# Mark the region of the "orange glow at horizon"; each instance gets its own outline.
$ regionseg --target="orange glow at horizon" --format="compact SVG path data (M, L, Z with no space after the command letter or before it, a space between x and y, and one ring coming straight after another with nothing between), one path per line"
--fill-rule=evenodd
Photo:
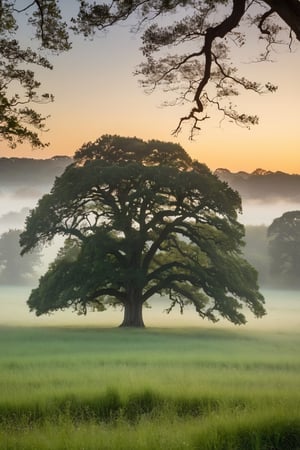
M115 134L127 136L136 136L146 140L155 139L180 143L191 156L206 164L212 170L221 167L234 171L244 170L250 172L258 168L300 174L300 118L298 106L300 102L300 88L298 77L300 71L299 44L296 52L278 54L278 62L267 64L241 64L241 73L252 79L264 82L270 81L279 86L278 92L260 96L246 93L237 98L236 102L240 111L259 115L260 124L247 130L225 122L220 125L218 119L204 122L203 129L193 141L188 140L189 131L188 127L175 138L170 132L177 126L180 116L186 113L186 107L174 107L161 108L160 104L165 100L164 92L158 91L151 95L144 94L132 72L141 59L141 55L138 50L139 42L128 37L128 28L91 42L79 42L70 53L60 56L54 63L54 72L37 74L42 83L43 91L53 92L55 96L55 103L46 105L40 105L39 109L43 115L51 115L47 122L50 131L41 135L44 142L50 141L51 145L43 150L31 150L28 145L23 145L14 150L9 149L3 141L0 146L0 157L13 157L48 158L55 155L72 155L83 143L94 140L104 134ZM100 49L103 54L97 59ZM118 33L122 32L124 40Z

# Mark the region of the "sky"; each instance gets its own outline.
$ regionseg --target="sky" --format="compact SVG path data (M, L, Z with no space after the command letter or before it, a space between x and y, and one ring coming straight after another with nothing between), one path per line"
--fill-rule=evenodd
M139 49L141 42L139 36L131 34L128 25L111 29L107 35L97 35L93 41L85 41L81 38L75 40L72 51L59 56L50 58L54 65L54 71L44 71L38 74L38 79L42 82L43 92L52 92L55 97L55 103L39 106L42 115L50 115L47 124L49 131L41 136L44 141L50 141L50 146L43 150L34 150L28 145L21 145L12 151L4 142L0 142L0 156L13 157L47 158L56 155L71 155L86 142L93 141L104 134L117 134L125 136L136 136L145 140L156 139L180 143L191 156L208 165L212 170L221 167L234 171L244 170L250 172L258 168L284 171L290 173L300 173L300 117L299 113L300 95L299 75L300 71L300 45L296 45L290 54L286 48L279 48L274 62L265 64L259 63L250 63L252 59L249 52L241 53L239 66L241 73L257 81L265 82L270 81L280 87L275 94L259 95L246 93L239 97L240 110L260 115L260 123L249 130L240 128L227 122L220 124L218 119L205 122L202 130L193 141L189 141L189 127L175 138L171 132L177 125L179 118L187 112L187 107L160 107L167 97L160 89L150 96L144 93L132 71L143 58ZM254 49L256 42L249 34L249 41Z

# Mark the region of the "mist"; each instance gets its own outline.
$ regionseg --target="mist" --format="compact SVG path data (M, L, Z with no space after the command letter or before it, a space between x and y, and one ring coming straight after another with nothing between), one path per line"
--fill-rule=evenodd
M112 309L102 312L88 312L86 316L78 315L71 310L61 311L52 314L37 317L34 313L29 311L26 301L29 296L31 287L0 286L0 305L1 309L0 326L65 326L69 327L78 326L109 327L116 327L121 323L123 313L120 308ZM296 331L300 329L300 291L289 291L266 289L261 289L265 298L267 314L262 318L256 320L250 313L246 314L248 323L240 328L262 331L270 330L277 331ZM154 297L150 302L150 308L144 308L144 322L147 327L200 327L235 328L236 326L227 321L223 320L213 324L199 317L192 306L186 309L182 315L176 308L168 315L165 311L168 305L168 300L160 297Z
M277 200L269 203L258 200L244 200L242 204L242 208L243 210L242 214L239 214L239 221L245 225L264 225L269 226L275 218L280 217L284 213L288 211L300 210L300 202L287 202L281 199Z

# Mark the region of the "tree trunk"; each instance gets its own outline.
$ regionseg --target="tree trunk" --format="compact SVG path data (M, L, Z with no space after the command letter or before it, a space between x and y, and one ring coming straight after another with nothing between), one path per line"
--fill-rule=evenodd
M142 328L145 326L143 321L142 312L143 305L142 302L138 301L131 300L131 301L126 302L124 306L124 317L123 321L120 326L121 327L135 327Z

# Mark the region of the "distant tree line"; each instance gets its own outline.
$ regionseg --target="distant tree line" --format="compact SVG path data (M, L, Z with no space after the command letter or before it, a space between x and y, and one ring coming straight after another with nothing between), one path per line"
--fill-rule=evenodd
M269 227L264 225L256 226L246 226L245 243L244 254L247 260L255 267L258 272L260 285L273 288L296 289L300 289L300 211L288 211L280 217L275 219Z
M29 285L37 281L38 276L37 269L41 264L41 255L38 249L36 249L23 257L19 254L21 250L19 240L21 231L16 229L10 230L4 233L0 236L0 285Z

